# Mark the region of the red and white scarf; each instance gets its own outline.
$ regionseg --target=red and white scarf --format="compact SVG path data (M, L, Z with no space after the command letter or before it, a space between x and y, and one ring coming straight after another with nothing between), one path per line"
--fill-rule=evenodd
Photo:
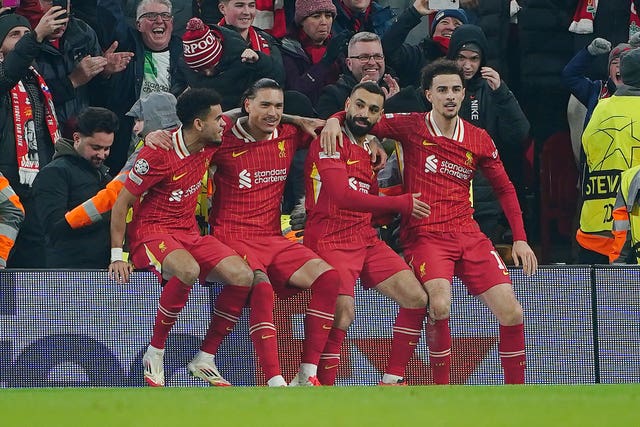
M256 31L254 27L250 26L248 29L248 41L250 45L251 49L257 52L262 52L267 55L270 55L270 49L268 41ZM224 17L219 21L218 25L222 26L226 26L227 24Z
M368 6L365 11L357 14L353 14L355 13L345 5L343 1L340 1L340 6L346 15L351 21L355 32L364 31L364 27L366 23L369 19L369 17L371 10L371 5Z
M264 30L277 38L282 38L286 33L286 23L283 0L256 0L256 5L257 13L254 22L255 26Z
M26 185L31 186L39 170L39 164L38 147L36 137L33 109L23 82L19 81L10 91L14 123L14 131L20 183ZM30 71L36 76L41 91L44 96L45 119L52 143L55 143L60 136L51 93L43 78L34 68L30 66Z
M593 23L597 12L598 0L580 0L574 15L572 23L570 24L569 31L579 34L589 34L593 33L594 29ZM638 16L633 0L629 0L630 6L629 33L629 37L640 30L640 19Z

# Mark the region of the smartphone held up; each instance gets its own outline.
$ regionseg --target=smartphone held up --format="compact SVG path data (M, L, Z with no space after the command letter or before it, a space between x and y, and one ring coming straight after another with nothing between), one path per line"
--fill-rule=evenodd
M460 0L429 0L429 9L435 10L456 9L460 8L459 1Z

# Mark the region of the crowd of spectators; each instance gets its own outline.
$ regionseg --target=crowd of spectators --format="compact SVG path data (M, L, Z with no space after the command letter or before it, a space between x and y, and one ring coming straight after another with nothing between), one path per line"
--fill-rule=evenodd
M490 133L521 200L539 196L538 178L524 176L527 143L534 143L533 168L547 138L568 128L567 103L571 93L587 110L573 121L579 137L601 100L611 97L623 82L620 76L621 58L640 43L639 0L613 0L597 2L582 0L460 0L460 9L431 10L428 0L286 0L282 2L245 0L108 0L59 2L50 0L22 0L17 8L0 8L0 136L0 172L8 182L0 181L0 200L14 200L11 216L0 216L0 244L13 248L8 257L0 250L0 268L37 268L59 266L54 260L60 239L71 238L67 244L96 248L95 238L76 232L67 214L108 185L107 166L114 177L121 170L141 135L132 108L152 93L163 92L177 96L190 88L213 88L221 95L223 111L239 107L243 91L263 76L275 80L285 88L285 113L324 118L342 110L353 87L364 80L379 83L386 97L385 112L429 111L431 107L420 84L420 70L435 59L445 57L456 60L465 73L466 96L459 116ZM476 219L495 245L511 243L512 236L498 204L481 175L472 184ZM110 135L113 140L96 161L93 129L81 129L80 119L100 108L113 113L118 124L98 127L97 133ZM287 212L303 194L300 175L305 155L296 155L283 207ZM602 257L581 257L584 262L600 262L609 259L601 247L593 248L578 231L578 244ZM72 175L61 177L62 168L80 168L91 185L74 194L79 184ZM538 207L525 202L525 218L535 242ZM584 149L577 160L583 172L580 184L594 174ZM103 262L84 263L76 256L64 267L106 267L106 257ZM610 233L614 219L609 217L605 228L596 231ZM52 175L70 180L67 184L50 179ZM577 154L585 138L576 141ZM638 166L631 158L627 167Z

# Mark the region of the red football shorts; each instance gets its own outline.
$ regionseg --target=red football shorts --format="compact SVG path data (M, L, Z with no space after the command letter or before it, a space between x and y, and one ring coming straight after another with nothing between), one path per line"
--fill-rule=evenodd
M373 288L388 278L401 271L410 269L403 259L383 242L379 241L373 246L322 250L317 253L340 274L341 281L339 295L345 295L354 296L354 288L357 278L360 277L362 286L366 289Z
M204 283L207 276L221 260L230 256L237 256L237 253L214 237L210 235L202 236L195 233L175 233L170 235L166 234L159 234L153 235L136 245L131 251L131 260L136 268L146 268L154 271L160 280L162 280L162 264L167 255L178 249L184 249L190 253L200 267L200 284Z
M286 298L295 294L303 289L288 285L289 278L306 263L313 259L321 259L318 255L302 244L290 241L283 236L269 236L250 240L230 239L225 242L241 256L248 264L252 270L260 270L266 273L275 291L280 298Z
M417 278L423 283L433 279L442 278L451 282L453 275L458 276L472 295L478 295L499 284L511 283L508 271L504 263L488 238L481 232L425 232L415 237L410 245L404 251L405 260L412 267Z

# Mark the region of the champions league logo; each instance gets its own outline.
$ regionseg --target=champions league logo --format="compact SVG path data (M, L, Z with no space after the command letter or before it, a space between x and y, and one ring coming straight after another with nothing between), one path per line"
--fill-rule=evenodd
M146 175L149 171L149 165L147 161L143 159L138 159L135 164L134 166L134 170L136 174L141 175Z

